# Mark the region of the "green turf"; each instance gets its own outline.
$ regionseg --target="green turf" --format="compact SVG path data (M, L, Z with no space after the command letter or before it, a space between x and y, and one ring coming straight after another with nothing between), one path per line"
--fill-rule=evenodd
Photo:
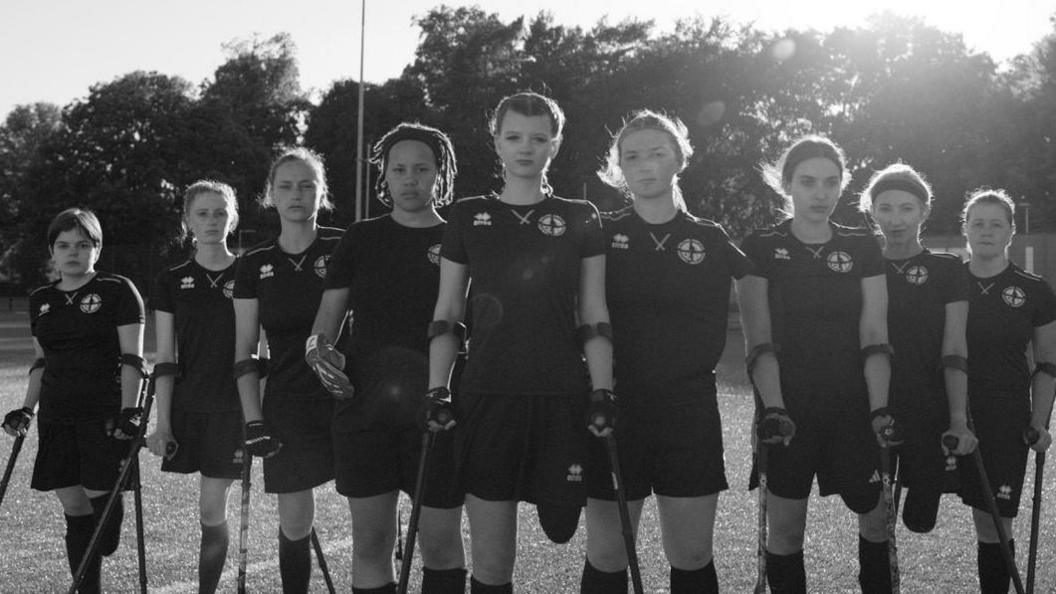
M732 333L720 370L720 406L724 423L727 473L732 488L720 497L715 539L716 565L724 592L749 592L755 579L756 497L745 490L749 464L749 424L751 404L741 362L741 347L737 333ZM62 540L63 528L61 509L53 495L32 491L27 486L37 442L34 430L22 451L10 489L0 509L0 592L62 592L69 582ZM158 472L158 460L146 452L142 453L148 573L152 592L196 592L196 569L199 532L196 507L197 479ZM955 497L944 497L937 528L928 535L911 534L900 526L899 540L904 592L975 592L975 544L967 510ZM856 519L837 499L813 497L811 503L806 549L809 585L812 592L857 592ZM586 532L582 528L568 545L553 545L541 534L532 508L522 506L516 581L519 592L577 592ZM277 565L275 498L263 494L259 461L255 467L250 540L249 589L258 592L280 592ZM351 591L351 526L344 500L334 492L331 484L317 490L317 525L339 591ZM25 371L32 358L23 312L0 312L0 412L20 405L23 394ZM645 508L638 544L647 592L667 592L667 570L653 504ZM121 549L104 562L104 585L107 592L135 592L138 587L132 513L126 515ZM1056 592L1056 510L1044 516L1037 592ZM233 540L221 591L234 593L239 494L234 488L228 508ZM1025 566L1033 467L1031 463L1021 515L1015 530L1021 566ZM1046 499L1051 510L1056 504L1056 488L1051 477L1046 482ZM7 462L10 441L4 436L0 442L0 460ZM326 591L318 571L313 575L312 592ZM410 507L404 499L404 523ZM412 590L417 582L417 566Z

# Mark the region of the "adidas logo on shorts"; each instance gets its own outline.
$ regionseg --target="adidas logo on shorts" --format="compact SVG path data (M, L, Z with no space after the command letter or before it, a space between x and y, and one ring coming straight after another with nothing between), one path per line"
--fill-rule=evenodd
M997 499L1010 500L1011 498L1012 488L1008 484L1000 486L996 495Z
M875 469L873 473L871 476L868 481L869 484L873 484L881 482L881 478L879 472Z

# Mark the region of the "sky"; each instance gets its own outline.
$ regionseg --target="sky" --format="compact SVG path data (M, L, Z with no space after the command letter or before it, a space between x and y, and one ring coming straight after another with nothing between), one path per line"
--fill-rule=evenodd
M359 77L361 2L356 0L186 0L178 2L150 0L3 0L0 15L3 28L0 34L0 116L6 116L15 105L44 101L64 105L86 96L93 84L110 81L134 70L152 70L198 82L208 79L225 59L223 43L257 34L267 37L282 31L290 33L297 47L302 86L319 96L336 80ZM1030 51L1034 43L1055 29L1049 18L1056 13L1056 4L1046 0L1002 0L970 5L962 0L889 0L885 2L846 0L737 0L722 3L721 10L709 3L678 0L486 0L475 3L507 20L548 10L558 24L589 27L605 15L611 24L632 17L655 20L657 32L670 31L678 18L722 16L766 30L803 29L829 30L839 25L861 26L869 15L885 10L919 16L941 29L962 34L969 48L987 52L999 62ZM438 0L366 0L365 80L378 83L397 76L413 60L419 32L413 20L443 2ZM456 0L446 0L448 5L470 4Z

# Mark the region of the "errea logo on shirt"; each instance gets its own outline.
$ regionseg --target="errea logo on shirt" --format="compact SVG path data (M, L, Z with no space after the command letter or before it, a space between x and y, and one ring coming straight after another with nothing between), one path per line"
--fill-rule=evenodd
M262 280L268 278L274 277L274 268L272 264L268 263L261 266L259 270L260 272L259 278Z
M193 289L195 286L195 280L192 276L187 276L180 279L180 290Z
M42 303L38 311L38 316L42 316L50 312L50 304L46 303Z
M791 260L788 248L779 247L774 249L774 259L779 260Z
M491 226L491 215L486 212L481 212L474 215L474 219L473 226Z
M615 249L622 249L624 250L629 249L629 235L618 233L612 236L612 240L611 247Z

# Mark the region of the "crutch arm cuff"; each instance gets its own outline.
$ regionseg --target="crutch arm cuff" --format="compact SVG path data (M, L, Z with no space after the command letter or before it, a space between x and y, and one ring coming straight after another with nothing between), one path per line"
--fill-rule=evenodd
M259 370L257 360L254 358L247 358L236 362L233 367L233 374L236 381L243 376L252 373L257 373L259 378Z
M968 363L967 358L961 355L947 355L942 357L942 364L945 369L957 370L967 374L968 372Z
M759 358L766 354L772 354L776 356L776 348L771 342L758 344L751 348L746 357L745 361L748 375L750 379Z
M893 358L894 354L894 351L891 345L887 343L879 343L877 344L873 344L862 347L861 351L862 361L866 360L875 355L881 355L886 356L889 360Z
M134 369L139 373L141 377L145 379L149 377L143 357L139 355L127 353L122 353L120 359L121 365L132 367Z
M42 357L34 359L26 375L30 375L38 369L45 369L45 359Z
M1035 376L1039 374L1039 373L1043 373L1051 377L1056 378L1056 364L1049 362L1038 362L1035 367L1033 374Z
M168 376L177 376L179 371L178 365L174 362L160 362L155 364L153 371L154 377L156 379Z
M586 344L590 340L597 337L601 337L607 339L610 343L613 342L613 333L611 323L602 321L595 324L582 324L576 328L576 334L578 342L582 345Z

